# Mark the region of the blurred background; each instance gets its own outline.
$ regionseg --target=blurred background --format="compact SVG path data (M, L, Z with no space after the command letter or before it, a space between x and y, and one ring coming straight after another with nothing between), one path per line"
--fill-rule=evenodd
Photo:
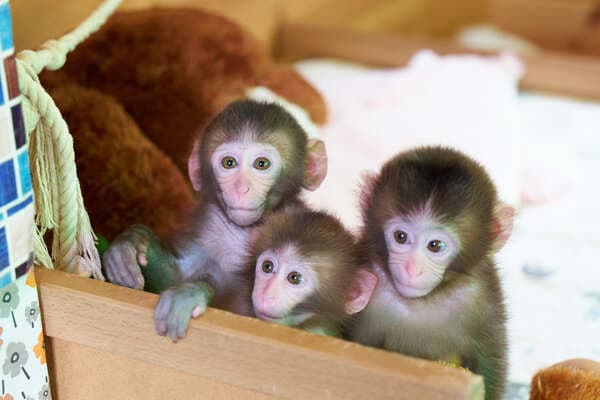
M600 248L600 94L600 2L593 0L312 0L294 1L272 0L125 0L120 8L129 10L158 6L190 6L203 8L229 17L254 34L279 61L289 63L318 90L327 105L328 119L317 131L327 143L331 169L322 189L305 198L315 207L326 208L341 216L346 224L356 229L360 223L355 196L362 172L377 169L385 159L399 151L418 144L445 144L462 149L485 165L495 181L503 199L519 210L513 237L498 257L509 308L511 398L526 398L526 387L536 370L568 358L585 357L600 361L600 263L597 253ZM16 50L32 48L75 27L102 2L98 0L20 0L11 2Z

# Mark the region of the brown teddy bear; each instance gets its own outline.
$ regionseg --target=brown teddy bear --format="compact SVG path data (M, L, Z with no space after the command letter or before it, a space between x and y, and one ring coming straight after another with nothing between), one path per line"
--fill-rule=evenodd
M305 109L316 123L323 123L327 114L322 97L290 67L276 64L262 45L248 33L226 18L195 9L166 8L116 13L100 31L93 35L68 56L67 63L60 71L43 73L41 78L63 114L74 137L77 167L86 205L96 232L110 239L132 223L145 223L165 236L180 222L181 210L189 208L192 202L192 192L187 183L187 159L194 138L211 117L231 101L244 96L247 89L256 86L265 86L279 95Z
M595 400L600 399L600 363L585 359L572 359L560 363L539 371L533 378L531 382L530 400Z

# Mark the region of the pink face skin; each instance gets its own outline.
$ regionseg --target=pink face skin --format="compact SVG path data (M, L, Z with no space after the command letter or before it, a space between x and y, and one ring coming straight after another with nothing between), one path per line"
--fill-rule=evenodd
M249 141L229 142L225 143L216 148L211 157L211 165L221 191L221 196L227 216L236 224L240 226L248 226L253 224L261 218L264 210L267 194L278 177L282 168L282 160L278 151L270 144Z
M384 233L389 255L389 269L392 275L394 285L399 294L404 297L413 298L425 296L440 284L447 268L458 252L459 246L456 235L450 230L438 224L428 216L423 213L409 218L396 217L387 222L384 228Z
M282 323L289 325L297 325L308 318L313 314L307 313L291 316L290 311L316 291L318 283L314 272L302 259L294 247L291 245L275 250L270 249L261 254L257 261L255 269L255 280L252 298L255 313L258 318L268 321Z

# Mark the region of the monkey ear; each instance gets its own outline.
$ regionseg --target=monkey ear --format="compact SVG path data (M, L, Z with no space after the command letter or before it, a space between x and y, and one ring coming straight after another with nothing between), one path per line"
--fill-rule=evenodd
M327 175L328 163L326 149L324 142L318 139L308 139L307 148L307 157L306 168L304 176L303 187L308 190L313 191L319 187Z
M365 268L360 268L356 273L352 286L347 295L347 301L345 306L345 310L348 315L352 315L361 311L366 307L370 300L378 281L377 276Z
M377 174L373 172L365 172L362 177L362 181L359 186L360 187L359 204L361 210L366 210L370 205L371 198L377 178Z
M200 168L201 164L199 147L200 149L200 139L195 139L192 150L188 160L188 174L194 190L199 192L201 188L201 177Z
M493 246L496 251L502 248L511 235L512 231L515 212L515 209L511 206L499 201L494 210L494 219L492 225L492 230L494 243Z

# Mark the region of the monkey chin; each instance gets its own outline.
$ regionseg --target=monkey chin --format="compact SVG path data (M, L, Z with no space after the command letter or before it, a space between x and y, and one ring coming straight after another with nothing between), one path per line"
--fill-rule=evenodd
M226 211L229 219L237 225L243 227L249 226L254 224L259 221L262 217L263 213L263 207L261 206L255 209L233 208L227 207Z
M397 281L398 280L394 280L394 286L399 295L405 298L418 298L423 297L429 294L433 289L433 287L428 287L422 288L416 287L412 285L407 285Z

